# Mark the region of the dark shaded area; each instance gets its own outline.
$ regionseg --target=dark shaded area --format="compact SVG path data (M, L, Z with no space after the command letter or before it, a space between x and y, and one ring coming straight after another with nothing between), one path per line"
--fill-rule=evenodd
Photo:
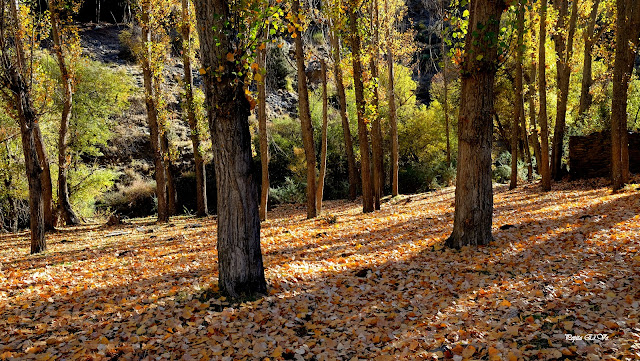
M605 131L585 136L571 136L569 142L569 157L570 175L571 179L578 179L604 177L609 177L611 174L611 135L609 131ZM636 133L629 133L629 163L631 173L640 173L640 134Z

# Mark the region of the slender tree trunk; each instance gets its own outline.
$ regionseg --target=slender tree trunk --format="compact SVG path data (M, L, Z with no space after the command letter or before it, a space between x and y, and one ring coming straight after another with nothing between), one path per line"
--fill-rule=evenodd
M316 189L316 210L317 214L321 213L326 170L327 152L327 138L328 116L328 107L327 84L326 64L323 58L321 59L322 85L322 102L323 106L322 111L322 118L323 122L322 125L321 146L320 169L317 188Z
M268 168L269 160L268 138L267 131L266 100L266 85L263 77L258 83L258 116L261 165L261 183L260 214L260 219L266 221L267 217L268 198L270 185ZM265 69L267 53L266 46L262 47L264 48L258 50L258 63L260 69Z
M160 137L160 126L158 122L157 97L155 89L154 78L150 63L152 34L150 28L149 19L150 3L144 2L142 9L142 22L141 26L142 32L142 37L145 42L144 54L142 57L142 65L145 94L145 100L150 131L150 141L153 154L155 171L156 187L158 222L167 222L169 218L168 206L166 190L166 183L165 168Z
M448 60L445 55L445 43L446 42L442 41L443 65L443 77L444 99L444 110L445 124L446 146L446 161L448 166L451 166L451 160L450 137L450 127L449 116L448 93L447 68L447 62ZM444 30L443 35L444 37Z
M591 11L588 25L584 32L584 49L583 66L581 90L578 116L582 118L590 106L593 98L590 92L590 89L593 82L592 75L592 54L593 46L595 43L595 28L600 0L594 0Z
M518 157L518 152L517 150L520 131L519 126L520 118L520 112L517 103L514 108L513 116L511 124L511 137L510 141L511 155L511 167L510 182L509 189L514 189L517 187L518 169L517 171ZM516 91L516 100L517 98L517 89Z
M522 134L526 134L526 122L523 109L524 105L523 96L523 69L524 25L524 15L525 9L522 0L519 0L517 10L517 29L518 33L517 40L515 79L514 110L512 142L512 167L510 189L517 188L517 144ZM523 145L523 149L527 143L525 138L525 142ZM523 127L519 126L521 122Z
M167 211L170 217L177 214L177 205L175 181L175 167L171 159L170 152L170 145L168 135L168 129L164 129L161 131L162 153L164 161L166 182L167 206Z
M389 14L388 5L388 0L384 0L385 12L388 18L386 31L387 45L387 57L388 79L388 87L387 91L388 101L389 122L391 135L391 192L393 197L398 196L399 192L399 148L398 139L397 116L395 97L395 79L394 68L393 45L391 34L392 21L393 17ZM447 136L447 141L450 139Z
M613 74L613 88L611 114L612 160L612 187L614 191L621 189L629 180L629 160L628 149L629 149L627 128L628 118L627 112L628 86L633 70L636 57L636 51L640 42L639 38L640 20L640 3L634 0L617 0L616 39L616 44Z
M331 40L334 58L334 74L338 100L339 100L339 111L342 122L342 126L346 152L348 168L349 184L349 200L355 200L357 196L358 174L353 147L353 144L348 117L346 109L346 97L344 87L341 65L340 44L340 40L335 32L331 30Z
M361 47L357 23L356 8L350 5L349 12L350 37L352 52L352 59L354 79L354 83L358 122L358 131L361 162L361 176L363 199L363 213L374 212L373 192L371 180L371 170L369 149L368 130L365 121L365 112L364 87L362 78Z
M542 179L542 187L543 191L551 191L551 177L549 159L549 138L547 108L547 98L546 89L547 85L546 76L546 47L545 49L546 38L547 0L540 0L540 20L539 43L538 68L539 108L539 116L541 136L541 153L540 162L538 166Z
M195 108L193 90L192 66L191 65L192 46L191 39L190 9L188 0L182 0L182 37L184 78L185 94L185 104L188 122L190 129L190 136L193 148L196 184L196 191L197 217L206 217L208 210L206 191L206 171L203 157L200 148L200 137Z
M59 131L58 135L58 205L57 207L59 214L66 225L76 225L81 222L73 210L71 205L68 184L68 167L69 163L68 158L68 133L71 117L71 112L73 104L73 79L68 69L63 51L59 28L60 22L58 10L58 6L54 0L49 0L49 8L51 15L51 20L52 36L54 44L54 51L56 55L61 75L64 98Z
M569 93L571 70L570 64L573 52L573 43L577 20L578 10L578 0L573 0L571 14L568 26L567 38L564 37L564 32L557 31L553 37L557 55L557 80L559 93L558 97L555 128L553 138L551 169L552 178L557 181L562 180L562 158L564 146L564 139L566 124L566 116ZM568 10L568 0L554 1L554 4L559 12L558 21L556 29L565 29L565 20Z
M528 81L529 85L529 88L527 92L527 96L529 104L529 115L532 131L528 138L528 144L530 144L534 151L534 156L536 160L536 170L540 175L541 153L540 144L538 132L537 128L536 115L536 111L535 96L536 92L535 88L536 80L536 67L533 61L530 74L531 76Z
M466 245L486 245L492 240L491 228L492 224L493 200L491 173L492 118L494 113L494 81L498 65L497 38L501 14L507 5L502 1L488 0L474 0L470 7L469 30L465 40L465 54L461 72L462 82L458 135L458 155L457 182L455 196L455 210L453 231L447 242L448 247L459 248Z
M372 21L371 26L373 29L373 41L372 46L373 50L370 61L371 73L374 83L372 103L375 111L372 123L372 147L373 169L373 183L374 209L379 210L382 197L384 193L384 164L383 141L381 121L379 113L379 80L378 61L380 57L379 40L379 29L380 25L379 21L378 0L372 1Z
M301 34L298 28L294 27L295 29L293 35L295 35L294 41L298 80L299 114L301 123L303 143L305 152L307 171L307 187L306 191L307 199L307 219L316 218L316 191L315 187L316 177L316 169L315 148L313 138L313 127L310 114L307 83L306 79L304 59L305 60ZM297 15L300 11L300 7L299 0L293 0L292 5L292 12Z
M227 53L233 52L232 43L236 41L236 34L224 33L224 23L232 16L228 0L195 0L200 40L202 65L204 69L221 69L218 75L208 71L203 77L208 105L208 113L216 175L218 210L218 237L217 241L219 272L219 284L221 292L234 298L244 295L259 293L266 294L266 283L260 245L260 221L258 207L257 183L254 177L249 126L250 105L244 94L244 77L235 82L238 70L235 63L224 60Z
M24 43L17 26L21 23L18 11L18 0L10 0L10 19L6 18L7 23L12 20L12 24L6 24L12 27L12 45L3 32L6 28L2 27L3 33L0 42L1 49L0 54L3 74L6 81L3 85L8 87L11 96L6 100L16 109L20 129L23 152L25 160L25 168L29 191L30 224L31 234L31 254L43 252L47 249L45 237L44 201L42 183L42 162L37 151L38 145L37 135L39 131L37 115L33 106L29 85L25 78L27 68L25 54L22 47ZM13 60L9 56L12 49L16 51Z

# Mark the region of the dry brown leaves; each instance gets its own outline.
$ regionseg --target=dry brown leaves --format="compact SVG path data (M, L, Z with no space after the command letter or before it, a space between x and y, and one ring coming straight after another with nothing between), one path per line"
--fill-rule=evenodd
M92 226L63 230L49 236L49 251L46 255L28 256L28 234L0 236L2 266L0 284L0 359L138 360L143 359L246 360L318 360L509 359L640 359L640 327L638 323L640 292L640 195L636 185L616 195L601 186L593 189L582 183L567 183L544 195L533 185L511 191L496 187L493 245L452 251L442 246L452 227L453 189L399 198L385 203L381 212L363 215L358 204L339 201L325 203L325 212L336 216L336 222L326 219L305 220L303 207L288 206L276 210L262 227L262 247L270 290L268 297L232 305L226 300L200 297L216 281L215 220L178 218L165 227L142 221L115 229Z

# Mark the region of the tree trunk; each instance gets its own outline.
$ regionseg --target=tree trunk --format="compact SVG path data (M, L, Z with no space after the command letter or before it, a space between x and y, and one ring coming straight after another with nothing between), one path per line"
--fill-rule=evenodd
M175 166L171 159L171 152L168 134L168 129L164 128L161 132L162 149L162 153L164 161L166 182L167 202L167 211L169 216L173 216L177 214L176 198L175 175Z
M260 214L260 219L266 221L267 217L268 198L270 185L268 168L269 160L268 138L267 131L266 102L266 86L264 77L258 82L258 117L261 165L261 183ZM266 45L263 48L258 50L258 63L261 70L266 68L266 60L267 54Z
M509 190L517 188L518 169L517 171L518 157L518 152L517 150L520 131L519 126L520 118L520 113L517 103L514 108L513 115L511 126L511 142L510 146L511 150L511 168L510 181ZM517 101L517 89L515 97Z
M317 188L316 189L316 210L317 214L321 213L326 170L327 152L327 138L328 116L327 82L326 65L324 59L321 59L322 85L322 102L323 106L322 111L322 118L323 122L322 125L321 146L320 169Z
M334 58L334 74L338 100L339 100L339 111L342 122L342 126L346 152L348 168L349 184L349 199L353 201L357 196L358 177L353 145L348 117L346 109L346 97L345 93L341 66L340 43L337 35L333 30L330 34Z
M447 68L447 59L445 54L446 50L444 41L442 41L443 65L443 77L444 99L444 105L443 103L444 110L445 124L446 146L446 161L448 166L451 167L451 160L450 137L450 127L449 116L448 93ZM443 38L444 36L444 29L443 31Z
M163 157L162 146L160 138L160 127L158 120L157 97L153 73L150 62L151 56L151 48L152 36L150 28L149 19L150 4L146 1L142 7L142 22L141 26L142 34L142 38L145 42L144 47L144 53L142 57L142 65L145 94L145 100L147 112L147 117L150 130L150 140L154 161L156 187L158 222L168 222L169 216L166 188L165 166Z
M595 43L595 28L600 0L594 0L591 11L589 22L586 29L584 31L584 49L583 66L581 90L578 115L579 117L583 117L586 112L589 108L592 102L592 96L590 92L590 89L593 82L592 75L592 54L593 46Z
M315 187L316 177L316 168L315 149L313 137L313 127L310 114L308 92L305 70L304 58L304 51L302 41L302 35L297 27L294 26L294 34L295 54L297 69L298 81L299 115L301 123L303 143L305 152L307 171L307 187L306 191L307 199L307 219L316 218L316 191ZM293 0L292 5L292 12L297 15L300 11L300 7L299 0Z
M219 286L222 293L234 298L244 295L266 292L266 283L260 245L260 223L258 205L257 183L254 177L249 126L250 105L244 94L243 78L235 82L238 70L234 62L225 61L226 54L234 51L232 45L237 39L235 34L224 33L224 23L232 16L228 0L195 0L200 40L202 65L204 69L222 69L217 75L208 70L203 77L207 101L221 106L208 106L208 113L216 175L216 183L218 198L218 240Z
M39 125L33 128L36 150L42 171L39 176L42 178L41 185L42 189L45 229L45 231L50 231L55 230L55 219L53 209L53 189L51 176L50 163L44 140Z
M541 156L540 143L538 136L537 124L536 119L535 91L536 75L536 69L535 62L532 62L530 77L528 80L529 87L528 88L527 95L529 106L529 115L532 132L528 137L528 144L530 144L534 151L534 156L536 160L536 171L540 173Z
M18 11L18 0L10 0L10 7L11 17L13 21L11 37L13 41L9 42L4 36L0 41L1 46L0 53L2 70L6 82L2 85L9 88L11 96L6 99L16 110L20 129L23 152L25 160L25 168L29 191L30 224L31 234L31 255L46 251L44 208L44 203L41 172L43 172L42 165L43 161L39 159L37 134L39 133L39 126L36 112L33 106L29 85L25 78L27 68L24 50L22 47L24 43L18 27L21 22ZM9 53L14 53L15 58L11 60Z
M564 146L564 139L566 124L566 116L570 82L571 68L570 63L573 52L573 44L578 12L578 0L573 0L570 21L569 19L567 38L564 37L564 31L557 31L553 37L557 56L556 67L557 65L557 77L558 91L556 119L555 128L553 138L551 166L551 175L554 180L560 181L563 175L562 170L562 158ZM556 29L565 29L565 20L568 10L568 0L558 0L553 3L559 13Z
M612 187L614 191L621 189L629 180L629 161L628 148L629 150L627 127L628 120L627 115L628 86L633 70L636 57L636 50L640 41L638 31L640 27L640 3L634 0L617 0L616 39L615 57L613 75L613 88L611 114L612 159Z
M541 132L540 162L538 165L539 171L542 177L542 187L543 191L551 191L551 175L549 165L549 138L547 111L547 98L546 89L547 85L546 78L546 63L545 59L546 55L545 45L546 41L547 0L540 0L540 20L539 43L538 68L539 108L539 117Z
M73 104L73 79L68 69L63 51L59 30L60 21L58 10L58 6L53 0L49 0L49 8L51 15L51 21L52 35L54 46L54 51L56 55L61 75L64 97L58 139L58 213L66 225L76 225L81 222L73 210L71 205L68 184L68 153L68 133L71 117L71 112Z
M388 0L385 0L384 4L385 8L385 13L390 18L387 22L386 34L387 40L387 56L388 78L388 90L387 88L389 120L391 141L391 191L393 197L398 196L399 192L399 147L398 140L397 113L395 99L395 85L394 64L393 49L391 35L392 19L388 9ZM449 137L447 137L448 142Z
M371 170L369 149L368 130L365 121L365 112L364 87L362 77L363 72L361 60L361 46L357 23L356 9L355 6L349 6L349 13L350 38L352 51L352 59L354 79L354 83L358 122L358 131L361 162L361 177L363 200L363 213L374 212L373 191L371 181Z
M383 141L382 132L381 121L379 113L379 74L378 70L379 48L379 29L378 0L372 1L372 14L371 26L373 29L373 42L371 45L373 49L370 60L371 75L374 83L373 88L373 93L372 104L375 111L372 121L372 137L373 183L373 191L374 209L380 210L381 199L383 195L384 179Z
M470 8L469 31L465 40L465 54L461 72L462 81L458 135L458 156L457 181L455 196L455 211L453 232L446 242L449 247L458 248L468 245L484 245L492 241L491 229L492 225L493 198L491 172L492 119L494 112L494 81L498 65L497 38L501 14L507 5L502 1L488 0L475 0Z
M524 119L523 80L523 69L524 25L524 15L525 9L522 0L519 0L517 10L517 33L518 31L517 44L515 77L514 112L514 123L512 138L512 168L510 189L517 188L517 145L522 134L526 134L526 120ZM525 135L524 140L523 148L528 148Z
M193 148L194 160L195 166L197 217L206 217L208 210L206 191L206 171L203 157L200 148L200 137L195 108L193 92L193 84L191 60L192 53L191 34L191 20L189 2L188 0L182 0L182 37L184 77L185 95L185 105L188 123L190 128L190 136Z

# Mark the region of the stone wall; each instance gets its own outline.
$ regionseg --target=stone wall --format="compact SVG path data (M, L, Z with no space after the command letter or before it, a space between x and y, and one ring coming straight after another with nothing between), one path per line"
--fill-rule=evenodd
M569 142L569 159L570 175L571 179L606 177L610 177L611 151L611 137L609 132L601 132L585 136L571 136ZM629 133L629 145L630 171L633 173L640 173L640 133Z

